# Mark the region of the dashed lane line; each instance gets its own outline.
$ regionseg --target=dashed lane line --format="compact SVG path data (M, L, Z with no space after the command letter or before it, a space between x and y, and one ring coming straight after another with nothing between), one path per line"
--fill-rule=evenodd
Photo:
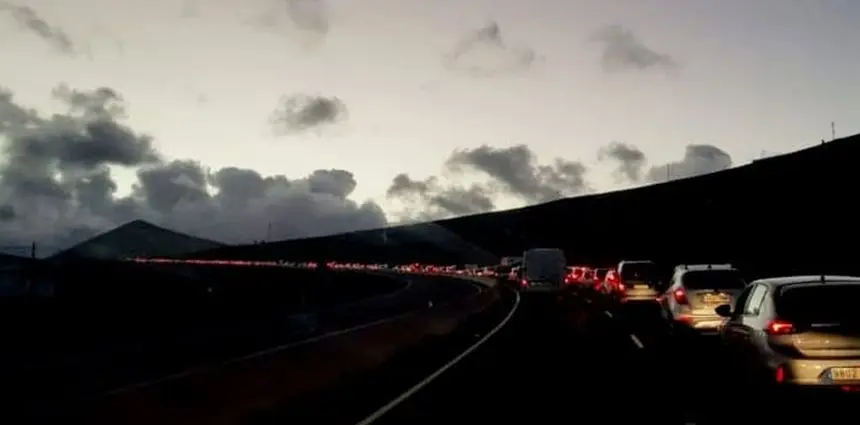
M639 349L644 349L644 345L638 337L634 334L630 334L630 337L632 341L636 344Z

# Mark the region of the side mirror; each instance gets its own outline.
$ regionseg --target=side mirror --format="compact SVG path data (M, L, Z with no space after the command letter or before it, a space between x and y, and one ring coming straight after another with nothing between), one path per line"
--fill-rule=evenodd
M731 305L727 304L723 304L715 308L715 311L719 316L727 318L731 316L732 312Z

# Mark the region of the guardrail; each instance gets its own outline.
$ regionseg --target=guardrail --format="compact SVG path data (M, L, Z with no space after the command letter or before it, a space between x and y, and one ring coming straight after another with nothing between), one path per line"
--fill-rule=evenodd
M377 367L400 352L418 344L428 336L448 335L464 320L484 310L499 299L499 294L485 279L473 295L345 330L332 332L313 339L268 350L223 364L170 377L143 385L124 389L74 409L73 415L92 424L210 424L238 423L259 411L281 405L296 396L332 387L345 377Z

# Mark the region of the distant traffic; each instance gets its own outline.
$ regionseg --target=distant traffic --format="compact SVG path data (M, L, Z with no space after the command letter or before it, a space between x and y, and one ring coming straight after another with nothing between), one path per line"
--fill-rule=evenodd
M731 356L725 360L741 367L745 384L770 391L791 386L818 387L846 392L860 391L860 310L856 310L856 300L860 299L860 278L843 276L798 276L763 279L747 282L741 271L729 264L682 264L674 266L670 275L664 277L655 261L637 259L623 260L610 267L595 267L590 265L566 264L563 251L551 248L536 248L525 251L522 256L505 256L499 265L436 265L417 263L403 265L321 262L132 259L138 262L179 262L247 266L266 266L384 271L399 273L435 274L491 279L522 293L543 292L556 293L559 297L581 296L616 305L648 305L656 308L664 324L673 335L689 337L715 335Z

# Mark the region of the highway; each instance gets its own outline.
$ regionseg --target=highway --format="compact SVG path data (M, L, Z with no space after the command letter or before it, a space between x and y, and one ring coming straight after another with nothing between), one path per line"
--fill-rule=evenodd
M460 350L437 348L395 365L385 374L373 376L283 414L253 423L324 423L354 425L438 424L465 421L496 423L511 421L533 424L576 423L628 423L632 421L652 421L663 424L699 424L750 423L760 415L770 420L808 412L818 419L844 416L843 399L801 398L804 403L794 405L773 395L756 395L732 385L738 378L724 357L716 337L673 336L654 305L609 305L587 296L570 296L561 301L553 297L526 293L521 296L510 291L491 319L466 331L474 338L461 340Z
M466 282L430 276L388 274L353 274L351 279L340 279L328 285L331 300L341 296L338 304L326 303L323 294L316 294L318 308L311 311L298 312L286 304L279 314L273 300L264 300L272 314L249 316L244 319L222 323L171 341L145 345L145 340L138 341L137 345L109 347L82 346L37 353L42 355L38 364L13 360L27 358L28 345L15 346L15 353L6 352L7 361L2 364L3 379L0 390L7 395L3 404L10 409L13 405L38 414L55 415L50 406L59 401L65 402L104 393L116 393L144 386L261 353L290 348L306 340L324 338L328 335L336 335L360 326L468 296L478 288ZM392 292L374 295L358 289L350 289L347 285L368 286L375 281L397 280L399 284L375 285L384 288L400 287ZM356 294L358 299L344 298L343 293ZM70 348L75 348L74 357L68 352ZM37 412L32 409L34 404L40 406ZM87 380L79 380L78 376L87 376ZM332 291L342 286L343 291ZM350 274L338 272L337 276Z

